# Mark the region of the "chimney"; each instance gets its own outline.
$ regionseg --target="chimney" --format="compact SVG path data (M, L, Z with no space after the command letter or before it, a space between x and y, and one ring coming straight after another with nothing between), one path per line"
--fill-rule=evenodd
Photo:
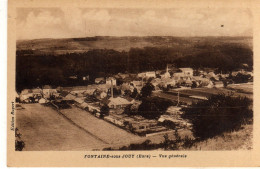
M178 92L178 97L177 106L179 106L179 101L180 103L179 96L179 90Z
M111 79L111 96L113 99L113 83Z

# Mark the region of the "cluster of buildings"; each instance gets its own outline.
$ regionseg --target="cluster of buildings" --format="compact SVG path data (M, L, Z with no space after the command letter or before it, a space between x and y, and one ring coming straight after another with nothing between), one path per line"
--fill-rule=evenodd
M37 87L39 88L29 89L25 89L21 91L20 95L17 94L17 98L18 97L20 102L25 103L46 103L48 99L54 98L59 96L59 94L56 89L51 88L49 85L46 85L41 88Z
M106 77L100 77L95 79L95 84L85 86L65 87L61 88L61 87L54 89L47 85L46 85L41 88L29 89L25 89L20 93L19 98L20 102L25 103L44 103L56 101L56 102L72 104L91 113L97 117L101 117L102 111L102 107L106 106L109 110L108 115L104 116L104 120L137 134L143 135L155 132L163 132L171 129L169 125L178 128L190 128L191 124L180 117L181 114L180 107L169 107L166 113L158 119L149 120L139 115L130 116L124 113L125 107L133 107L137 110L142 101L136 99L136 95L140 95L142 87L149 81L154 86L156 91L160 91L165 88L198 87L223 87L223 83L221 80L229 76L226 74L215 74L213 70L201 71L195 71L191 68L170 68L168 64L165 70L144 72L137 74L127 74L119 73L113 76L105 78ZM132 95L135 91L135 96Z

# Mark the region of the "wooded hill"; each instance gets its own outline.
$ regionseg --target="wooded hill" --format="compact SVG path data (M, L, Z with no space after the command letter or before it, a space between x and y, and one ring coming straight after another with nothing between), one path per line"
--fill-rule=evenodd
M179 67L205 68L204 67L216 68L220 71L227 72L242 68L242 64L248 64L248 69L252 71L253 61L252 38L248 37L193 37L189 38L173 37L92 37L88 38L60 39L47 39L35 40L17 41L16 64L16 84L17 92L25 88L30 88L45 85L45 84L57 86L76 85L81 85L84 83L79 80L72 83L68 80L68 77L77 75L79 78L83 76L90 75L90 80L100 76L104 77L121 72L137 73L142 71L161 70L166 68L166 64L172 63Z

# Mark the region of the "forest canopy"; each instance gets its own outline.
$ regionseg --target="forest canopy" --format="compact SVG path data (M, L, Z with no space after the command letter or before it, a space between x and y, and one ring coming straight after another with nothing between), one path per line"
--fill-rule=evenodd
M239 69L243 64L247 64L249 70L252 70L253 64L253 54L252 49L248 46L237 43L213 44L204 42L206 43L185 44L177 46L159 46L153 47L131 48L127 51L123 50L119 51L112 49L94 49L83 52L76 52L59 54L53 53L43 53L30 49L18 49L16 53L16 88L18 92L25 88L30 88L45 85L61 86L78 85L84 84L81 77L89 75L90 81L93 82L96 77L105 77L119 73L137 73L145 71L163 70L170 63L176 65L176 67L191 67L195 69L207 67L212 68L218 68L219 71L228 72ZM75 80L72 82L68 78L71 76L77 76L79 80Z

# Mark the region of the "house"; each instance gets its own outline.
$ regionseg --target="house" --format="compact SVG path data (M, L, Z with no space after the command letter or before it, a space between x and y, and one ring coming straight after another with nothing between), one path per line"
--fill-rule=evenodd
M33 97L33 93L31 89L25 89L21 91L20 97L20 101L25 102L29 102L29 98L32 97Z
M43 94L44 99L45 98L49 98L56 93L57 93L57 90L56 89L52 89L49 85L45 85L45 87L44 85L42 90Z
M85 76L83 76L82 79L84 81L89 81L89 75Z
M132 88L134 87L129 85L131 84L127 83L123 83L120 87L120 88L122 91L131 90L131 86Z
M165 87L169 86L168 85L173 87L174 86L176 85L176 80L175 80L172 78L164 78L163 80L162 78L162 83L164 86Z
M34 93L36 95L41 95L42 93L42 88L41 90L38 86L37 88L35 88L31 90L33 94Z
M114 98L112 97L108 99L108 104L109 108L117 109L118 108L124 108L129 105L133 104L133 102L130 102L130 101L126 99L121 97L118 97Z
M173 74L173 79L177 81L182 80L183 80L183 79L185 76L186 75L182 72L177 72Z
M209 88L213 88L214 86L213 82L211 80L208 85L205 87Z
M216 80L219 80L219 77L213 72L209 72L206 76L208 79L213 78Z
M99 90L99 91L103 91L107 93L108 91L111 87L111 85L107 84L99 84L98 86L97 84L95 88Z
M84 103L84 98L81 98L77 97L79 98L74 98L74 101L80 105L80 104Z
M44 104L42 103L47 103L47 100L43 98L42 97L39 101L39 103Z
M173 75L173 79L174 79L176 83L183 84L192 84L191 76L184 74L186 73L180 72L175 73Z
M144 78L145 77L145 73L144 72L142 73L138 73L137 77L140 77Z
M95 79L95 83L98 84L105 83L105 79L101 77L102 78L97 78Z
M82 90L75 90L70 92L71 94L76 96L79 97L83 97L84 96L83 92L85 91Z
M185 86L190 87L192 86L192 82L191 78L187 78L185 82Z
M156 78L151 81L151 82L155 87L159 85L161 82L162 84L162 80L158 78Z
M107 97L107 93L102 91L100 94L100 99L102 99L106 97Z
M69 79L72 79L76 80L78 78L77 75L73 75L75 76L69 76Z
M88 106L88 111L92 112L93 113L99 113L101 108L100 107L97 103L89 103Z
M149 72L144 72L140 73L137 75L138 77L147 78L156 78L156 74L155 71L151 71Z
M156 76L155 71L150 71L152 72L145 72L145 77L150 78L156 78Z
M98 99L102 99L106 97L107 97L107 93L101 90L96 89L93 93L94 96Z
M94 87L93 89L91 88L89 89L87 89L83 91L83 95L85 96L86 95L93 95L93 94L96 89Z
M85 110L88 110L88 103L84 102L80 104L79 107Z
M106 78L106 84L110 85L113 84L111 85L116 85L116 79L113 77L108 77L110 78Z
M129 84L132 85L134 87L142 87L143 86L143 82L141 81L133 81Z
M77 97L75 96L70 93L69 94L65 96L63 100L70 100L71 101L75 99Z
M191 68L180 68L180 69L183 73L185 76L193 76L193 69Z
M126 79L125 78L129 77L129 74L118 73L115 77L118 78Z
M208 78L204 78L200 76L193 76L192 80L194 80L197 84L198 87L203 87L209 85L210 81L211 82Z
M216 81L215 83L214 81L214 85L217 89L218 88L224 87L224 85L222 81Z

